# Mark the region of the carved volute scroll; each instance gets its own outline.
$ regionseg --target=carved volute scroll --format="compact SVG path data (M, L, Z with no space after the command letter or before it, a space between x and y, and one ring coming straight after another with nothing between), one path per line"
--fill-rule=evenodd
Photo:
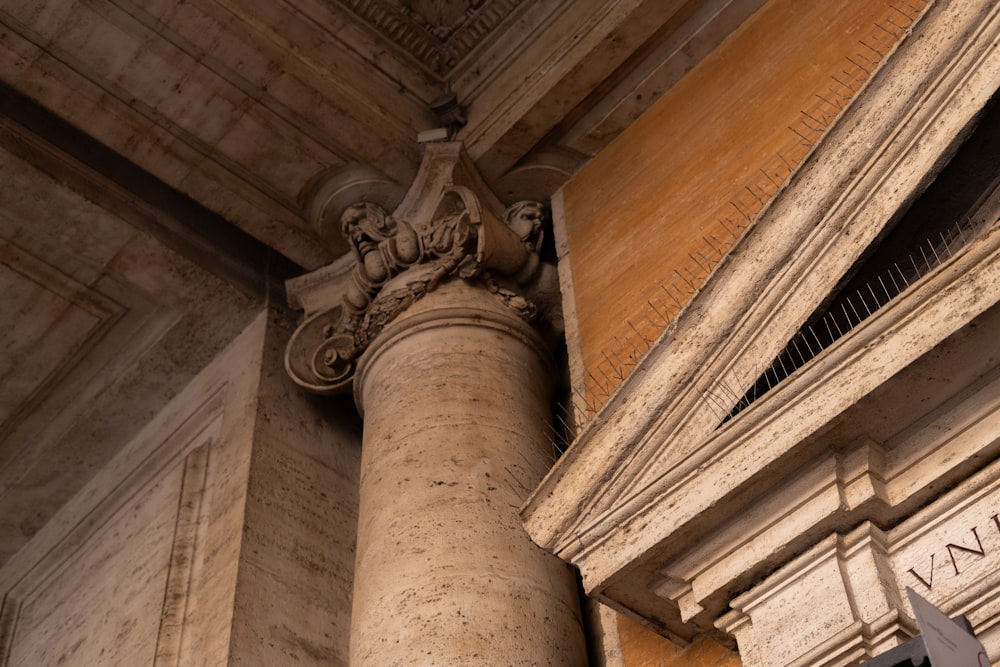
M340 217L340 229L351 250L352 260L344 273L304 288L320 293L320 297L299 299L306 305L306 318L293 335L286 351L286 370L299 385L318 393L333 393L346 389L353 378L356 360L381 330L409 305L447 278L481 282L492 293L529 320L538 316L535 306L521 293L520 286L535 285L546 272L538 255L546 209L540 201L521 201L504 210L474 172L466 156L456 144L441 144L442 148L428 150L418 176L403 202L390 214L379 204L361 200L346 207ZM289 285L293 298L297 287Z

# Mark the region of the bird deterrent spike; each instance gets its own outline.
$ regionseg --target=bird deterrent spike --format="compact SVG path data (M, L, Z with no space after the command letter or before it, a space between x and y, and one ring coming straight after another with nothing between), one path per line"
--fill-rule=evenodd
M609 397L609 394L607 390L594 374L591 371L587 370L586 375L590 378L592 382L600 391L599 396L605 398Z
M837 338L841 338L844 334L840 328L839 323L835 315L831 311L830 318L833 322L834 326L836 329L838 334Z
M816 353L812 349L811 345L809 343L808 338L803 334L805 333L800 332L799 337L803 342L809 354L810 359L814 357Z
M680 309L682 306L682 302L679 300L661 283L660 286L661 290L677 304L677 308Z
M846 296L847 305L849 305L857 320L858 325L863 319L858 312L850 298Z
M925 252L924 251L922 244L919 248L924 260L927 267L927 272L931 271L933 267L930 264L927 256Z
M872 287L870 282L866 283L875 303L875 310L878 310L881 306L881 305Z
M647 303L652 311L660 318L663 323L662 325L658 325L653 322L654 326L661 327L665 328L669 323L669 319L662 314L655 306L650 299L647 299Z
M935 257L937 263L936 266L938 266L943 262L937 252L936 248L932 242L928 238L927 243L932 252Z
M895 294L896 295L900 294L902 291L899 287L898 283L896 282L895 273L890 269L889 274L890 279L894 286ZM894 263L894 267L898 270L898 265Z
M646 338L635 326L630 320L626 320L626 324L633 330L646 345L648 350L650 345L653 341Z
M612 361L605 351L602 350L602 354L612 370L612 372L619 381L623 380L624 376L614 363Z
M859 299L865 308L867 315L866 317L871 315L872 312L860 291L861 290L856 290L856 293Z
M824 346L816 334L811 325L808 326L809 331L812 335L816 344L817 344L817 349L820 353L824 348Z
M904 285L905 285L907 289L909 287L909 283L898 264L895 264L896 267L900 277L903 281Z

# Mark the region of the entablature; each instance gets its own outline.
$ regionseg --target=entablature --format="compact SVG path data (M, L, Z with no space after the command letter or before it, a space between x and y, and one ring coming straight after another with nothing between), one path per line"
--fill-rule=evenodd
M920 466L895 460L891 444L866 438L863 430L833 450L821 436L900 382L926 364L954 364L951 348L980 349L992 339L975 331L996 331L1000 250L996 193L978 203L978 222L966 228L961 244L883 306L811 358L737 415L733 410L814 313L916 200L961 144L1000 85L1000 60L993 46L1000 35L1000 10L994 2L937 2L786 188L750 229L556 465L525 506L522 518L535 541L580 567L586 591L681 641L715 629L735 596L826 536L870 520L887 526L913 512L997 454L995 438L987 436L998 407L982 399L994 385L996 360L976 363L981 378L956 391L945 413L929 416L923 426L968 411L962 432L982 431L982 437L962 440L962 455L974 450L977 463L961 458L954 439L916 438Z

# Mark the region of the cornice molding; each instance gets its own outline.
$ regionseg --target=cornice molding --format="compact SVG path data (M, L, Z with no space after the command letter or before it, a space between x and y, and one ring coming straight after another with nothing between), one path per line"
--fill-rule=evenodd
M734 404L896 214L915 198L950 156L1000 82L1000 57L993 46L1000 35L1000 8L986 0L975 2L938 1L774 203L716 272L543 481L523 510L525 525L535 541L580 567L586 590L646 620L662 632L683 638L711 628L713 609L699 610L696 594L686 610L650 593L668 559L744 507L740 494L761 481L776 467L801 465L800 439L829 421L837 412L836 406L799 413L763 437L767 409L787 416L818 396L831 373L844 371L835 359L853 350L862 383L851 396L858 398L994 303L996 294L985 287L995 276L999 234L991 230L901 299L898 305L822 354L748 411L719 430L718 410L703 397L716 381L731 384ZM867 345L877 348L881 336L900 336L911 345L889 365L864 362ZM916 315L938 309L935 322L922 322ZM869 340L868 335L880 327L888 327ZM975 294L974 284L991 294ZM739 461L726 454L740 451Z
M502 23L518 13L520 7L527 3L523 0L478 0L474 2L457 2L445 0L407 3L403 5L385 0L339 0L339 4L353 13L367 25L434 75L446 79L455 67L482 45Z

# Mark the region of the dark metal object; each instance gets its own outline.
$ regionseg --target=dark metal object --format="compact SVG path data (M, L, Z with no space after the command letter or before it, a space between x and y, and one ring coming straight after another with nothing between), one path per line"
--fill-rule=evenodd
M860 667L931 667L925 644L922 636L917 636L894 648L860 665ZM972 635L974 635L973 629L966 616L958 616L951 620Z

